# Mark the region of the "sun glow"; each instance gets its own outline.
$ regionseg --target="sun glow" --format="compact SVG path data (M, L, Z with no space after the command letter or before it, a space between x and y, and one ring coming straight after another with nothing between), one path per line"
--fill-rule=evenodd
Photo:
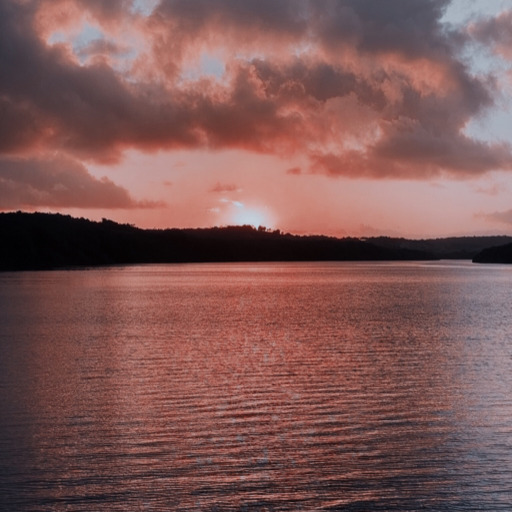
M253 208L244 206L236 209L231 218L233 223L237 225L250 225L255 227L264 226L268 228L274 228L274 222L272 216L266 208Z

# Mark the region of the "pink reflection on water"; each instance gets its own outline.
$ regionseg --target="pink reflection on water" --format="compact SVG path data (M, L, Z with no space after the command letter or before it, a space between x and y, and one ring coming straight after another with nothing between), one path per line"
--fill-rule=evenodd
M266 265L147 267L71 273L48 273L42 283L25 282L18 289L18 299L33 322L21 337L26 373L17 397L23 403L25 470L39 475L38 494L55 503L75 502L79 511L108 500L115 510L148 504L157 509L240 509L246 505L279 510L314 509L331 506L408 507L463 502L462 489L479 481L482 491L499 488L502 477L495 467L508 467L510 456L496 449L496 443L509 443L511 404L491 375L503 376L510 365L498 340L492 345L485 344L466 297L471 285L454 275L410 266L326 265ZM484 374L481 369L484 362L492 362L497 372Z

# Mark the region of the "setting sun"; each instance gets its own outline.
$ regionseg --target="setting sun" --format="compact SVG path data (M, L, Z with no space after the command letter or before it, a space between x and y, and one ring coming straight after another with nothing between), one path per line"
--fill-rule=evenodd
M255 227L264 226L268 228L274 227L274 223L268 211L264 208L247 208L242 206L233 213L231 223L238 225L250 225Z

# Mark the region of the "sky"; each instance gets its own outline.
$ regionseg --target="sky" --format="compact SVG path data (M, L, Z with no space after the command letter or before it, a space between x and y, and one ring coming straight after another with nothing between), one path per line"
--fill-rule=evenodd
M335 236L402 236L413 238L512 233L512 0L1 0L0 5L0 211L51 211L98 220L105 218L146 228L199 227L248 224L301 234L325 234Z

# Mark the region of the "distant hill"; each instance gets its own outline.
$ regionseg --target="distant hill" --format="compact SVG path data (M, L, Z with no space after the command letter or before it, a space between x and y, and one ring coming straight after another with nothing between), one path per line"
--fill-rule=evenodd
M508 243L508 244L486 248L480 252L473 258L473 262L478 263L501 263L512 264L512 243Z
M393 249L406 249L431 253L435 257L439 259L472 259L483 250L490 247L512 243L512 237L508 236L474 236L470 237L455 237L419 240L410 240L402 238L377 237L364 239L369 242L378 246Z
M299 236L248 226L238 226L202 229L186 229L146 230L104 219L101 223L59 214L17 212L0 214L0 270L50 269L67 267L146 263L257 261L294 261L417 260L434 259L433 254L417 248L378 245L370 241L363 241L353 238L340 239L323 236Z
M465 237L423 240L381 237L363 239L320 236L300 236L248 226L219 227L202 229L140 229L128 224L121 224L105 219L101 222L57 214L15 212L17 213L0 213L0 270L14 270L45 269L120 264L189 262L280 261L352 261L425 260L450 258L467 259L477 258L483 249L499 245L511 247L512 237Z

